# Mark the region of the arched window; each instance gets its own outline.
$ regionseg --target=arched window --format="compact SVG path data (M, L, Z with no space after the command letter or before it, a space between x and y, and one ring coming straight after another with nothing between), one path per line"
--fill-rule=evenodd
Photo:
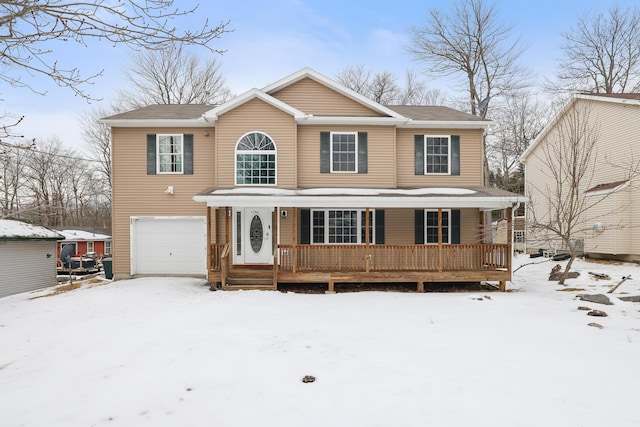
M241 137L236 146L236 185L276 185L276 147L272 139L266 134L259 132L250 132Z

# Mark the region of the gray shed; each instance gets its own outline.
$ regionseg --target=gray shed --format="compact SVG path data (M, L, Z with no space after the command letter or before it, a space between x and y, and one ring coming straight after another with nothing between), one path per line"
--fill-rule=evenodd
M44 227L14 220L0 219L0 297L38 289L50 286L56 285L57 260L56 255L56 242L63 237L55 232Z

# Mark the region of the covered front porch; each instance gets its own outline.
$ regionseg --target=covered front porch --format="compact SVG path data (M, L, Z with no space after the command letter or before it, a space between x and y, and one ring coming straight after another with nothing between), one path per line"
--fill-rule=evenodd
M506 290L506 282L511 279L512 248L510 242L492 243L490 234L484 231L490 229L490 223L485 227L486 211L502 209L510 222L512 207L520 196L498 190L489 194L477 190L459 191L455 189L426 191L426 189L397 191L385 190L384 196L367 189L366 196L355 190L335 189L300 191L270 190L247 188L243 189L205 191L194 198L207 203L208 226L208 279L223 289L278 289L278 284L324 284L328 292L335 292L335 283L414 283L416 292L424 292L431 282L498 282L501 290ZM362 241L355 244L342 242L315 243L300 235L308 225L309 217L304 212L319 206L328 206L360 210L358 229L362 234ZM399 237L388 236L387 241L394 240L393 245L380 240L378 211L394 212L403 209L409 211L427 209L432 213L431 220L437 219L437 237L432 233L431 242L398 244ZM268 217L260 221L270 229L272 239L268 241L268 262L256 263L246 262L240 257L242 241L240 221L242 209L267 208ZM461 232L475 236L463 236L462 243L451 238L451 211L457 208L465 208L465 218L473 214L477 227L471 232L468 227ZM387 218L387 228L391 231L393 218ZM250 249L248 239L244 250Z

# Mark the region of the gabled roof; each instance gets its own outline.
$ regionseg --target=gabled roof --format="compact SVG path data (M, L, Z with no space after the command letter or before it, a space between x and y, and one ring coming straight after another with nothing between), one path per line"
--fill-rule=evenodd
M390 117L399 118L404 118L400 114L350 89L307 67L300 70L273 83L263 88L262 91L266 93L271 94L305 78L309 78L373 110Z
M297 119L303 118L305 114L299 110L260 90L254 88L233 99L206 112L203 116L206 121L216 121L219 116L253 99L259 99L291 115Z
M98 121L108 126L129 127L212 127L219 116L253 99L259 99L289 114L301 125L386 125L404 128L456 128L485 129L494 122L483 120L476 116L446 107L436 106L406 106L398 105L386 106L369 99L309 68L304 68L261 89L252 89L219 106L209 105L175 104L169 105L153 105L103 118ZM276 98L272 94L305 78L311 79L382 115L361 117L343 116L317 116L307 114Z
M62 236L54 231L39 225L32 224L20 221L5 219L0 219L0 241L17 240L57 240L62 238Z
M610 94L590 94L580 93L578 94L574 94L565 104L562 108L533 141L521 156L520 161L521 163L525 163L528 156L556 125L570 107L575 104L578 100L584 100L620 104L635 105L640 106L640 93Z

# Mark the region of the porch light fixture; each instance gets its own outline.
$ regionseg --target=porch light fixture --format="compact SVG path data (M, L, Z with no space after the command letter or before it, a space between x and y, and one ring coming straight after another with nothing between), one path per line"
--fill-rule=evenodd
M282 219L287 218L288 214L286 210L282 210L281 213L281 217L284 218Z
M173 195L174 193L174 187L172 186L168 186L166 190L165 191L166 194Z

